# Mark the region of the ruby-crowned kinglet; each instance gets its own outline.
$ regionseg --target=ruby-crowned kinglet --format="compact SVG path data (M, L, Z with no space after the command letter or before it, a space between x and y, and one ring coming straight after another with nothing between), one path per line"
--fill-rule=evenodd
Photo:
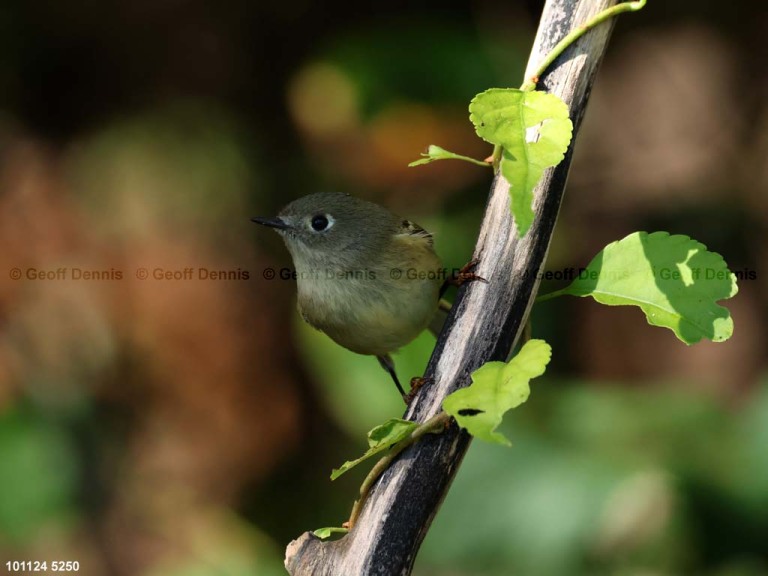
M445 277L441 262L435 252L431 235L418 225L395 215L379 205L341 193L319 193L303 197L286 206L276 218L254 217L252 221L273 228L282 236L294 262L298 288L298 309L306 322L324 332L340 345L356 353L376 356L383 368L389 372L402 395L407 397L397 378L390 353L407 344L427 328L438 310L438 303Z

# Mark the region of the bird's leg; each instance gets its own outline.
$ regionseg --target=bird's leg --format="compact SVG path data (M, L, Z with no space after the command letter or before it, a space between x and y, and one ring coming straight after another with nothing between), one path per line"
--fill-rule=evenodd
M485 283L489 283L486 279L479 276L471 271L480 261L476 259L473 259L464 266L457 272L456 272L449 278L445 280L440 290L440 298L444 294L448 287L452 285L458 287L467 282L474 281L480 281Z
M395 369L394 362L389 354L384 355L376 356L382 368L388 372L392 378L397 388L404 400L406 399L406 394L399 381L397 377Z

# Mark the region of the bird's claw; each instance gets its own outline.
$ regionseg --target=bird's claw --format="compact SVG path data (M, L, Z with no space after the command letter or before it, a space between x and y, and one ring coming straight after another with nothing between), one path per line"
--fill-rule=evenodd
M410 384L411 387L409 393L402 395L406 405L409 405L416 395L421 388L426 384L430 384L435 380L430 377L415 377L411 379Z

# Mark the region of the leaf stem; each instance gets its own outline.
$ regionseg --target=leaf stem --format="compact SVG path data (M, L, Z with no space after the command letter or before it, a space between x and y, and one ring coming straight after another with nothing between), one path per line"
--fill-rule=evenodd
M493 150L492 157L492 164L494 172L496 174L499 170L503 148L499 145L495 145Z
M408 164L409 167L414 167L440 160L453 159L466 161L484 167L491 167L488 162L479 160L463 155L452 152L435 145L430 145L427 152L421 154L422 158Z
M564 295L569 294L567 288L552 292L542 295L537 296L534 302L538 303L559 297Z
M645 5L647 0L636 0L638 1L625 2L618 4L599 13L586 23L576 28L563 38L549 53L539 66L533 75L527 80L523 84L520 89L523 91L531 91L535 89L540 77L544 74L549 66L572 44L588 31L598 25L624 12L633 12L642 9Z
M492 166L489 163L484 161L475 159L470 157L454 153L451 153L450 156L446 156L445 158L436 158L436 160L441 159L452 159L461 160L483 167L487 168Z
M389 452L376 463L364 480L360 488L360 497L354 504L348 521L345 526L351 530L358 519L367 498L373 485L378 478L389 466L396 457L406 448L428 433L437 432L444 428L451 418L446 412L442 411L416 428L408 437L394 445Z

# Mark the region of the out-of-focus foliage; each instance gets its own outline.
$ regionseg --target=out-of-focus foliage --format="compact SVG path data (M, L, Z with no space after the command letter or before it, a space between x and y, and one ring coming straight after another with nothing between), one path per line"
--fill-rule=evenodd
M74 513L76 486L78 478L78 460L76 452L61 427L44 418L44 414L36 414L27 410L6 411L0 419L0 475L3 496L0 500L0 529L13 542L24 542L49 525L59 523L69 524L74 519L69 517Z

